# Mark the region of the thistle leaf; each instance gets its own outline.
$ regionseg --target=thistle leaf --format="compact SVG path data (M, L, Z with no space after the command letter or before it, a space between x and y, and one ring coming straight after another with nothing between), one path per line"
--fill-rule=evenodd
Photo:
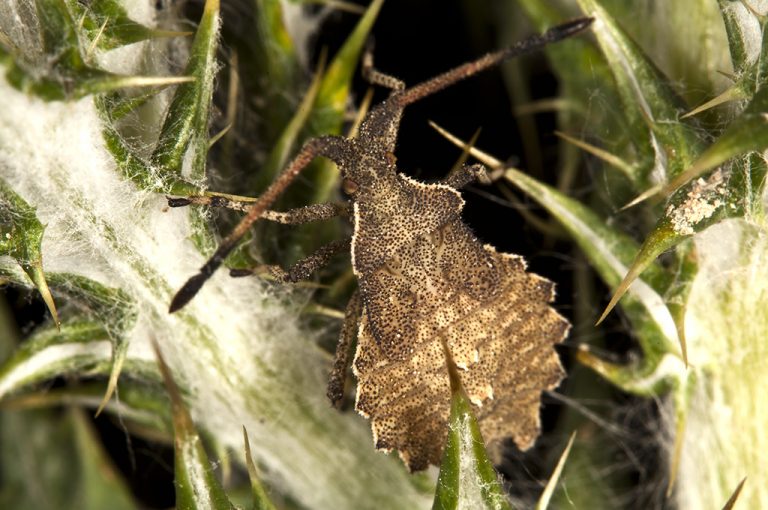
M495 470L488 457L483 439L469 401L460 383L460 378L450 370L452 385L451 408L449 422L449 429L442 459L432 510L454 510L464 508L501 510L512 509L500 484Z
M0 366L0 399L4 399L38 383L50 380L60 376L75 373L108 372L110 363L110 346L108 334L101 325L88 321L64 322L59 330L49 328L38 331L14 351L13 355Z
M656 177L669 175L674 177L690 165L699 153L701 144L692 124L679 118L689 109L669 85L668 79L629 37L597 0L578 0L585 14L596 17L593 31L613 73L637 150L652 158L653 164L646 170L656 172Z
M107 508L118 510L127 510L139 508L127 487L101 446L94 431L81 412L70 410L63 412L45 411L5 411L0 414L0 460L3 466L14 466L14 469L4 470L4 481L0 494L0 504L3 508L26 509L71 509L96 510Z
M702 231L725 217L750 216L762 216L761 196L765 185L766 168L765 163L748 158L729 169L718 168L706 179L692 180L734 157L748 152L761 151L768 147L768 117L763 113L768 106L768 87L760 90L744 111L708 149L704 151L692 166L667 185L663 192L673 194L664 213L644 242L629 270L615 292L600 321L606 316L631 284L658 255L675 246L688 237Z
M37 289L49 310L57 327L60 323L55 304L47 283L43 270L41 245L45 227L39 221L35 213L35 209L28 204L7 185L4 180L0 179L0 255L7 255L14 259Z
M175 92L159 136L158 143L153 152L150 161L161 173L176 178L183 172L182 163L188 152L192 150L192 164L185 177L198 181L204 178L209 135L208 128L214 77L217 71L216 54L219 29L219 0L207 0L202 17L190 50L190 56L184 74L195 78L196 80L180 85Z
M179 388L174 381L171 373L162 356L156 343L153 343L159 368L171 400L174 428L176 503L177 507L187 509L222 509L231 510L235 508L227 497L221 485L213 474L210 463L195 428L191 417L183 402Z
M118 378L126 358L129 343L128 334L135 322L137 312L131 299L120 289L113 289L93 280L78 275L58 273L54 273L50 277L54 289L65 294L71 299L78 301L85 305L87 312L93 316L104 328L112 345L112 366L108 386L102 402L96 414L99 414L110 398L116 387Z
M246 430L243 426L243 436L245 448L245 458L251 486L253 501L253 510L277 510L270 500L264 488L259 479L257 469L254 463L251 455L250 444Z
M91 47L97 47L103 50L108 50L145 40L155 38L190 35L190 32L182 32L170 30L163 30L147 27L130 19L122 3L117 0L100 0L86 5L72 0L67 0L70 7L80 22L83 30L91 43Z
M56 57L43 62L37 62L38 67L43 67L43 73L31 62L36 56L34 51L27 47L23 52L5 37L0 39L0 63L6 67L6 79L17 89L37 96L47 101L78 99L88 95L108 92L125 88L153 86L188 81L187 77L126 76L115 74L90 65L86 61L86 54L80 42L80 27L76 22L65 0L37 0L35 4L39 22L43 54Z
M734 0L718 0L718 5L720 9L726 31L734 71L739 75L755 62L760 52L761 28L761 23L742 1Z
M690 167L679 175L666 186L663 193L668 195L674 192L687 183L732 158L751 151L761 151L768 147L768 113L768 86L759 90L745 109L726 129L718 139L708 148L701 155Z

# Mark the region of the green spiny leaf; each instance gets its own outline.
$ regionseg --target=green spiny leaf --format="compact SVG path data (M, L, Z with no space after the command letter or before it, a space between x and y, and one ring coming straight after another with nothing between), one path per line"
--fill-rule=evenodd
M87 95L102 93L130 87L156 86L187 82L190 78L184 77L122 76L86 64L78 33L79 28L64 0L37 0L36 6L41 29L42 49L46 59L33 66L27 59L7 38L0 38L0 63L6 67L6 78L14 87L48 101L82 98ZM40 67L45 71L40 73Z
M637 150L653 160L653 164L648 167L648 171L654 170L674 177L690 165L699 153L701 144L692 125L678 118L688 109L669 84L669 80L662 73L596 0L578 0L585 13L596 18L593 30L612 70L636 146Z
M0 398L4 398L33 385L65 374L76 373L84 373L106 369L109 365L109 337L101 325L87 321L62 322L60 330L48 328L36 332L15 351L11 357L0 366Z
M277 510L267 495L265 490L259 479L258 472L251 455L250 445L246 429L243 426L243 431L245 450L245 458L250 480L253 500L253 510Z
M74 411L59 412L48 410L30 411L5 411L0 414L0 461L3 466L14 466L4 471L4 482L0 491L0 507L21 510L73 509L96 510L107 508L125 510L138 508L126 485L99 444L94 432L81 413Z
M122 3L117 0L101 0L84 5L74 0L68 0L69 6L76 15L77 19L81 20L81 25L92 45L103 50L108 50L145 40L153 38L183 36L191 33L166 30L160 30L147 27L130 19Z
M715 143L705 150L700 156L689 168L679 175L666 186L664 193L669 194L677 190L682 186L708 171L739 155L753 151L761 151L768 147L768 113L768 87L763 87L755 96L739 117L732 122Z
M112 367L107 390L97 414L103 409L116 387L117 381L125 361L129 344L128 333L135 322L137 313L133 301L125 292L118 288L110 288L96 281L74 274L55 273L49 276L54 289L65 294L71 299L78 301L84 304L87 311L104 327L112 346Z
M58 314L43 271L41 244L45 228L38 220L34 209L10 188L4 181L0 178L0 255L8 255L17 262L37 289L53 317L54 322L58 327L59 323Z
M190 415L184 404L180 391L173 379L172 375L161 354L158 345L154 344L158 365L171 400L174 427L176 503L176 507L190 510L197 509L222 509L231 510L235 508L228 499L223 489L213 473L209 461Z
M291 120L285 128L272 149L262 169L259 173L256 184L258 189L265 189L285 166L291 153L295 149L296 141L301 131L305 126L314 105L321 82L321 77L324 73L321 64L303 99Z
M768 120L764 112L768 105L768 87L760 90L744 111L689 169L682 173L666 187L665 192L673 192L665 212L644 242L632 265L619 286L602 316L601 321L622 296L629 286L657 256L694 234L702 231L725 217L745 216L745 214L762 216L761 196L765 185L766 167L764 162L748 158L728 169L718 168L706 179L692 180L734 157L752 151L761 151L768 147Z
M511 510L511 506L498 480L496 472L486 453L485 445L470 404L454 369L450 370L452 386L451 409L446 443L444 448L433 506L433 510L455 510L465 508L496 510Z
M740 74L750 65L754 63L758 48L757 37L761 30L759 21L740 0L718 0L726 31L734 71Z
M205 175L205 166L208 147L208 127L213 86L213 81L218 67L215 60L219 28L219 0L207 0L201 21L190 50L190 55L185 74L194 77L194 81L183 84L177 88L168 111L156 146L151 157L151 162L162 174L181 175L183 159L189 150L193 151L193 160L189 178L201 181Z
M643 243L627 273L619 285L600 319L601 322L622 297L632 283L661 253L677 245L692 235L702 231L726 217L744 216L747 210L752 215L762 216L762 206L760 201L755 199L765 186L766 167L764 162L747 157L743 162L727 171L720 168L711 173L707 179L700 178L678 189L671 198L664 214ZM729 129L702 157L694 167L709 165L713 161L723 162L730 151L739 152L735 147L753 146L754 140L745 142L733 136L733 132ZM763 134L768 133L764 122L751 119L745 124L752 124L755 131ZM745 130L741 135L750 136ZM768 138L760 143L768 143Z

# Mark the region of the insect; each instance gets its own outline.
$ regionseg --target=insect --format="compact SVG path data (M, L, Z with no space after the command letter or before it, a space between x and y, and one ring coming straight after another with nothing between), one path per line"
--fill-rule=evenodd
M329 244L285 271L275 269L274 274L286 282L303 280L339 251L351 248L352 264L359 286L348 304L328 388L328 396L335 404L341 399L352 344L357 336L357 347L352 367L358 381L356 409L371 420L375 446L384 450L397 449L409 469L418 470L439 462L450 406L450 390L444 347L448 349L475 411L483 437L490 445L510 436L522 450L531 446L540 432L539 412L541 392L555 387L565 375L553 346L564 339L570 324L550 306L554 296L554 284L525 270L525 262L519 256L497 252L491 245L482 245L460 219L464 202L458 190L485 172L481 165L464 166L437 183L425 184L398 173L394 153L400 120L406 106L507 59L533 51L586 29L593 20L581 17L446 72L408 89L402 81L364 65L363 73L370 83L392 89L389 97L366 114L357 137L324 136L308 141L258 200L244 207L222 197L169 198L172 207L194 203L242 208L248 212L199 271L178 291L169 308L174 313L190 301L258 218L297 224L343 215L352 217L353 238ZM343 191L351 198L344 204L317 204L281 213L266 210L306 165L320 155L334 161L341 171Z

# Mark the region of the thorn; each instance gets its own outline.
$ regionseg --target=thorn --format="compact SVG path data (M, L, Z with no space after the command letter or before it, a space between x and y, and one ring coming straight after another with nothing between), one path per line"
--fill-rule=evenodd
M626 175L631 178L635 172L631 164L626 162L617 156L584 141L571 136L563 132L555 130L554 134L558 137L591 154L621 171Z
M233 123L229 123L221 130L210 139L208 143L208 149L210 150L212 146L216 143L228 133L232 127Z
M736 84L719 95L695 108L682 116L680 120L688 118L711 108L732 101L746 99L747 95Z
M640 263L637 257L636 257L626 274L616 289L610 301L594 326L598 326L607 316L617 304L622 297L623 297L630 287L640 275L640 274L647 266ZM638 252L638 257L641 255Z
M745 476L738 485L729 499L724 506L722 510L731 510L734 506L738 498L747 479Z
M663 190L661 185L657 185L650 188L620 208L619 211L624 211L637 205L650 198Z
M566 446L559 459L555 468L552 473L536 506L536 510L544 510L548 507L557 484L560 478L566 462L575 440L577 433L575 429L570 436Z

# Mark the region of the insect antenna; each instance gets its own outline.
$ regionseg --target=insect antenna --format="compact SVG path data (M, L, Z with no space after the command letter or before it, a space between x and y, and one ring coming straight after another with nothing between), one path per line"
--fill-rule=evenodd
M169 309L169 313L173 313L186 305L220 266L253 224L280 195L301 171L316 157L322 155L332 156L335 152L334 148L338 147L340 139L336 137L328 136L309 140L298 154L284 170L250 208L248 213L219 245L217 249L201 268L197 274L187 280L183 287L178 291L172 300Z
M476 60L466 63L419 84L394 94L389 101L398 104L401 108L406 106L482 71L495 66L508 59L534 52L547 45L572 36L588 28L595 18L582 17L551 28L541 35L535 35L496 52L490 53Z

